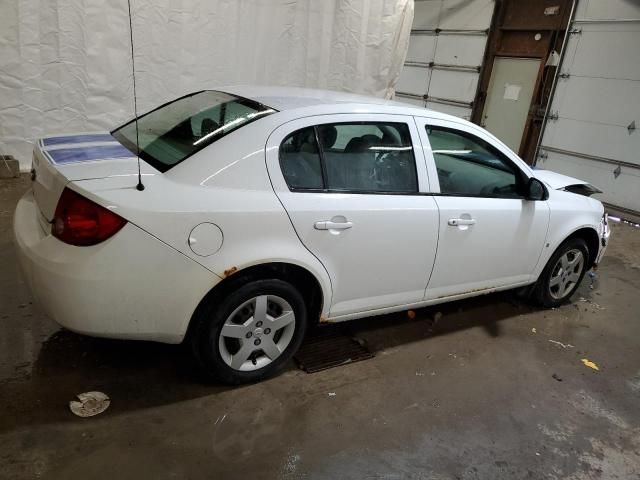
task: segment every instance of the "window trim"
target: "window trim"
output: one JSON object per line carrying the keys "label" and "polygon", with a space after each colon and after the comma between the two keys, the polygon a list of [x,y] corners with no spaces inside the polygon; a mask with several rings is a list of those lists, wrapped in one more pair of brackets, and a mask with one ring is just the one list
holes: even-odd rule
{"label": "window trim", "polygon": [[[332,193],[345,194],[368,195],[394,195],[417,196],[425,194],[430,195],[430,192],[420,192],[420,186],[418,169],[416,156],[415,152],[416,146],[411,135],[411,130],[409,122],[376,120],[364,120],[362,121],[347,121],[319,123],[295,129],[287,133],[283,138],[278,148],[278,163],[286,185],[289,191],[295,193]],[[318,132],[318,127],[326,125],[382,125],[405,125],[411,145],[411,152],[413,159],[413,166],[415,182],[415,190],[402,192],[398,191],[364,190],[358,190],[327,188],[328,183],[324,151],[321,144]],[[322,170],[323,189],[309,188],[291,187],[287,181],[282,165],[281,148],[283,143],[290,135],[308,128],[313,128]]]}
{"label": "window trim", "polygon": [[[317,125],[312,126],[314,132],[314,136],[316,143],[317,148],[320,161],[321,169],[323,190],[327,188],[328,182],[328,176],[325,159],[324,152],[325,151],[321,148],[321,144],[319,135]],[[285,176],[285,182],[288,184]],[[297,189],[300,190],[305,190],[303,189]]]}
{"label": "window trim", "polygon": [[436,176],[440,192],[434,193],[434,195],[441,196],[474,198],[490,198],[506,200],[520,200],[527,199],[524,190],[530,177],[507,155],[489,141],[482,138],[471,131],[446,125],[439,125],[430,123],[425,120],[424,127],[424,134],[429,144],[429,152],[435,168],[437,171],[437,166],[430,138],[427,129],[436,129],[469,138],[480,145],[508,165],[512,167],[514,175],[519,183],[517,196],[510,197],[491,194],[484,195],[480,194],[454,193],[448,193],[442,192],[442,188],[439,177],[436,170]]}

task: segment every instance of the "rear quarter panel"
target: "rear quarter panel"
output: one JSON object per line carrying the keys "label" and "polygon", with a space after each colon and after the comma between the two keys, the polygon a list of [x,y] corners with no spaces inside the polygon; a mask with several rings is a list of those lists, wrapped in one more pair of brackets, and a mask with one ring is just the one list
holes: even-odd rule
{"label": "rear quarter panel", "polygon": [[[141,193],[134,188],[137,180],[134,176],[123,176],[74,182],[75,188],[111,208],[125,218],[216,274],[219,280],[250,266],[271,262],[291,263],[305,268],[316,277],[323,291],[324,302],[323,315],[328,314],[332,291],[328,274],[322,265],[300,242],[286,213],[274,192],[266,169],[265,156],[266,139],[271,130],[270,122],[255,122],[219,140],[163,174],[150,175],[144,178],[145,190]],[[223,235],[222,247],[215,253],[205,257],[195,254],[189,246],[189,235],[194,227],[204,222],[213,223],[219,227]]]}

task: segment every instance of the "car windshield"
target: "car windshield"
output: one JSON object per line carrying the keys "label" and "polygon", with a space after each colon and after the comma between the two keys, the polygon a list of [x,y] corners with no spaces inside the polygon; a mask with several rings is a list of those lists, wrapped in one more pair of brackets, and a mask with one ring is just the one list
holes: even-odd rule
{"label": "car windshield", "polygon": [[116,139],[132,152],[162,172],[166,171],[201,149],[233,131],[276,110],[254,101],[218,91],[206,90],[185,96],[164,105],[138,118],[138,130],[136,134],[136,120],[132,120],[111,132]]}

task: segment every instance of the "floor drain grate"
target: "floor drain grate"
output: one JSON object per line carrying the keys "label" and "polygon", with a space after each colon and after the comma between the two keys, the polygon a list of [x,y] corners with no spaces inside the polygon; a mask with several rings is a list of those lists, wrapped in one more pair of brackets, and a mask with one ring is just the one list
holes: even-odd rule
{"label": "floor drain grate", "polygon": [[348,333],[342,329],[327,327],[319,327],[317,332],[310,334],[295,355],[295,358],[301,369],[308,373],[313,373],[327,369],[371,358],[375,355],[372,353]]}

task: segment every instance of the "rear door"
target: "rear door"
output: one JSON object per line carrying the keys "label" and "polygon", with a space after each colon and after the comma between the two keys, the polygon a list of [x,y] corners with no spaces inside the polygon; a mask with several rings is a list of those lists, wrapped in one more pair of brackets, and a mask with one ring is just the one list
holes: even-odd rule
{"label": "rear door", "polygon": [[421,136],[431,177],[436,183],[432,187],[440,212],[440,233],[437,259],[425,296],[427,300],[511,285],[523,284],[530,281],[544,245],[549,219],[549,209],[546,201],[530,201],[523,197],[524,186],[529,177],[502,145],[497,145],[486,132],[461,123],[416,117],[417,126]]}
{"label": "rear door", "polygon": [[330,313],[332,317],[345,316],[359,312],[421,301],[434,263],[438,234],[438,209],[433,197],[421,194],[429,189],[422,148],[414,148],[420,141],[412,118],[398,115],[324,115],[292,121],[276,129],[268,140],[266,152],[268,169],[275,191],[288,213],[301,242],[325,265],[331,279],[333,295]]}

